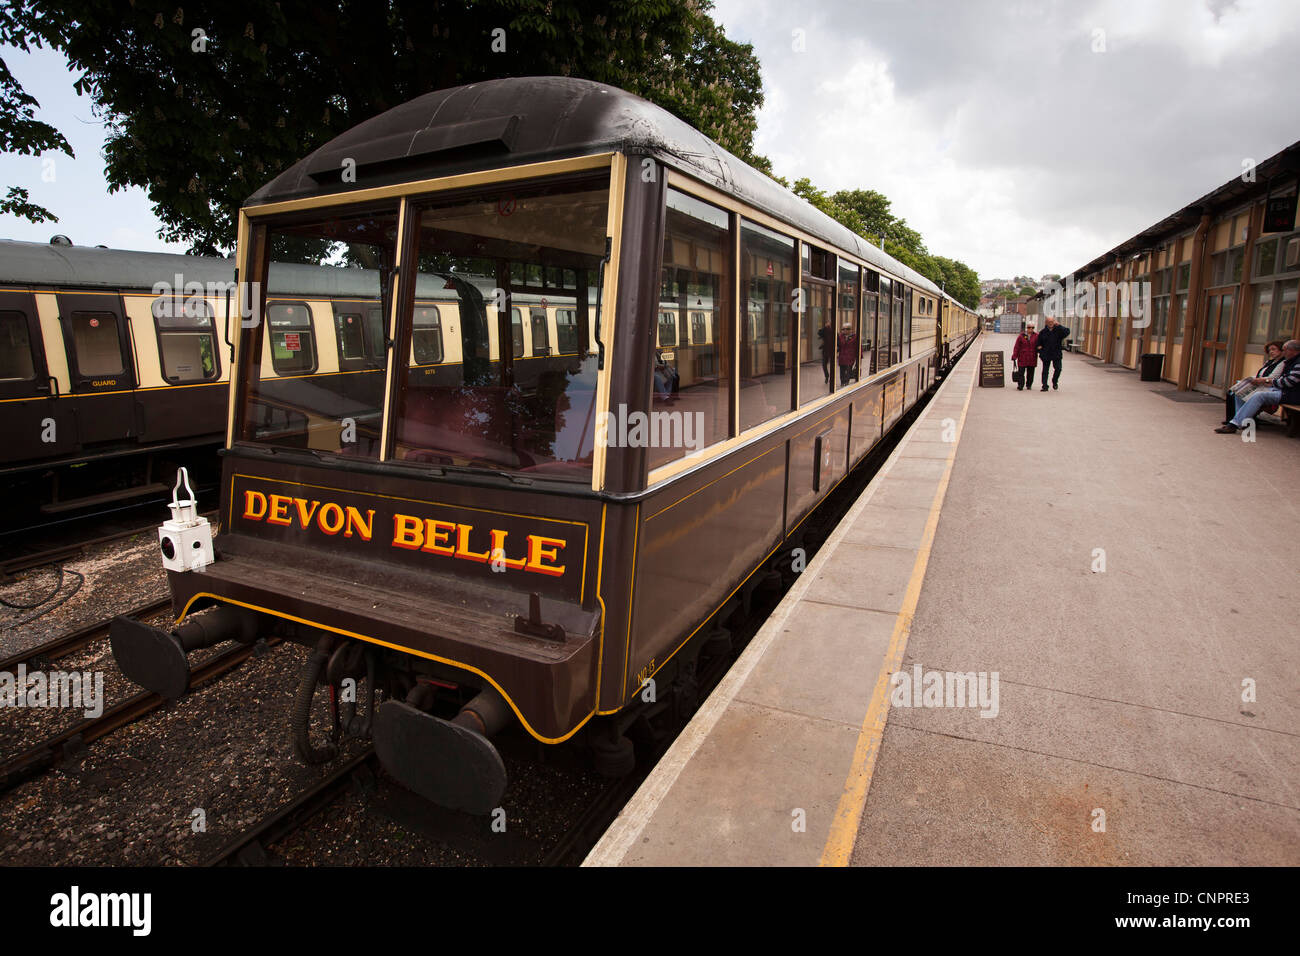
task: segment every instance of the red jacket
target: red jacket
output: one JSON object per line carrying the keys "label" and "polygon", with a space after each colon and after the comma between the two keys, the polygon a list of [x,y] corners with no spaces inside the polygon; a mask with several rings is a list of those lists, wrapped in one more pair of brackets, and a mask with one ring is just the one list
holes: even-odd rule
{"label": "red jacket", "polygon": [[1031,367],[1037,365],[1037,333],[1029,333],[1027,337],[1024,333],[1017,337],[1012,354],[1013,362],[1021,367]]}
{"label": "red jacket", "polygon": [[855,332],[841,330],[837,338],[838,365],[853,366],[858,360],[857,336]]}

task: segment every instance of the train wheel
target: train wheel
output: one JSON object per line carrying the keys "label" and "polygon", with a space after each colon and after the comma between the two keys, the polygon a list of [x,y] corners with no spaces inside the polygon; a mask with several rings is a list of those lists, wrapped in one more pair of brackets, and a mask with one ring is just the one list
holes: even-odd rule
{"label": "train wheel", "polygon": [[592,743],[595,770],[602,776],[609,778],[624,777],[635,769],[636,758],[633,742],[626,736],[620,734],[614,737],[603,735],[595,739]]}

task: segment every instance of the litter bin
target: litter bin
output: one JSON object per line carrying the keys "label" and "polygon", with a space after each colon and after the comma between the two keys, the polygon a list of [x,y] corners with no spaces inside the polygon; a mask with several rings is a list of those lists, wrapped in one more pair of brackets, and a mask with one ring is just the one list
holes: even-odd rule
{"label": "litter bin", "polygon": [[1146,353],[1141,356],[1140,369],[1140,381],[1160,381],[1164,355],[1160,353]]}

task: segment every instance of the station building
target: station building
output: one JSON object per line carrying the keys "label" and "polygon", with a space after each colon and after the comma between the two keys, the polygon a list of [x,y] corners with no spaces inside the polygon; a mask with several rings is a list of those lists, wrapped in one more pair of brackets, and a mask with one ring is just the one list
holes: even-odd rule
{"label": "station building", "polygon": [[[1070,286],[1094,290],[1091,303],[1078,294],[1064,296],[1063,321],[1071,329],[1075,350],[1134,369],[1143,354],[1162,354],[1161,378],[1178,386],[1222,396],[1227,386],[1262,365],[1265,342],[1300,337],[1297,321],[1297,289],[1300,284],[1300,223],[1297,219],[1297,183],[1300,178],[1300,144],[1296,142],[1062,278],[1068,294]],[[1117,292],[1122,284],[1126,291],[1142,290],[1142,297],[1134,299]]]}

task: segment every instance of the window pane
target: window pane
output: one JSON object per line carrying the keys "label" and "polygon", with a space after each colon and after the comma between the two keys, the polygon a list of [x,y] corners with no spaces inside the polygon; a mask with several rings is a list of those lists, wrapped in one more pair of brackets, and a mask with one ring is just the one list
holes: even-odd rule
{"label": "window pane", "polygon": [[1255,275],[1261,277],[1272,275],[1276,266],[1276,257],[1278,245],[1278,239],[1261,239],[1256,245]]}
{"label": "window pane", "polygon": [[273,369],[279,375],[293,375],[315,371],[316,364],[314,329],[310,308],[306,303],[272,303],[268,310],[268,326],[271,344]]}
{"label": "window pane", "polygon": [[25,314],[15,311],[0,312],[0,380],[30,380],[34,378],[35,372],[27,319]]}
{"label": "window pane", "polygon": [[436,306],[417,306],[414,311],[412,341],[414,364],[418,366],[436,365],[443,360],[443,346],[441,326],[441,314]]}
{"label": "window pane", "polygon": [[71,319],[78,371],[81,376],[88,377],[123,374],[124,370],[116,316],[110,313],[74,312]]}
{"label": "window pane", "polygon": [[183,383],[209,380],[217,377],[215,354],[215,336],[211,333],[187,333],[165,332],[160,335],[163,375],[170,381]]}
{"label": "window pane", "polygon": [[742,431],[791,411],[793,372],[790,353],[791,304],[794,276],[794,240],[749,222],[741,222],[742,312],[747,317],[741,328],[740,369],[740,427]]}
{"label": "window pane", "polygon": [[1295,236],[1286,240],[1284,263],[1283,270],[1289,272],[1300,268],[1300,236]]}
{"label": "window pane", "polygon": [[[576,309],[557,309],[556,314],[556,349],[561,354],[577,354],[579,350],[579,341]],[[571,270],[566,270],[566,274],[570,274]]]}
{"label": "window pane", "polygon": [[1252,344],[1262,344],[1268,340],[1269,322],[1272,307],[1273,295],[1272,284],[1254,286],[1255,300],[1250,327],[1248,341]]}
{"label": "window pane", "polygon": [[1296,311],[1297,289],[1300,280],[1292,280],[1280,283],[1280,300],[1274,316],[1271,328],[1267,339],[1277,339],[1288,340],[1296,334]]}
{"label": "window pane", "polygon": [[830,393],[833,387],[831,373],[835,365],[836,346],[832,307],[834,289],[830,286],[816,282],[806,276],[804,282],[804,311],[800,318],[800,369],[799,402],[801,406],[817,400]]}
{"label": "window pane", "polygon": [[364,340],[362,327],[361,314],[357,312],[335,314],[335,321],[339,355],[340,359],[347,360],[360,360],[365,358]]}
{"label": "window pane", "polygon": [[671,188],[668,192],[661,287],[665,294],[660,306],[660,342],[664,341],[670,316],[674,342],[680,341],[676,334],[688,312],[704,313],[708,335],[706,344],[657,349],[654,361],[649,465],[651,469],[728,438],[730,431],[730,354],[732,315],[730,300],[730,240],[728,213]]}
{"label": "window pane", "polygon": [[197,297],[187,298],[179,297],[158,297],[151,305],[151,311],[159,329],[209,329],[213,327],[211,306],[205,300]]}
{"label": "window pane", "polygon": [[384,319],[384,314],[381,308],[375,307],[366,310],[366,330],[367,353],[370,357],[384,364],[386,348],[386,323]]}
{"label": "window pane", "polygon": [[[366,300],[385,304],[395,252],[397,217],[394,209],[372,214],[336,215],[268,227],[264,244],[271,280],[279,289],[291,289],[304,299],[267,300],[264,310],[266,328],[244,331],[241,372],[244,401],[239,435],[242,439],[282,447],[304,448],[372,459],[378,457],[387,353],[382,351],[349,375],[317,374],[318,359],[313,314],[305,299],[340,297],[354,302],[333,318],[337,329],[342,325],[339,352],[365,359],[363,326],[359,345],[356,328],[366,322]],[[262,348],[269,348],[274,376],[260,377]]]}
{"label": "window pane", "polygon": [[856,265],[841,261],[838,268],[839,280],[837,303],[836,361],[839,372],[839,384],[843,386],[858,381],[859,377],[858,295],[859,269]]}
{"label": "window pane", "polygon": [[532,341],[532,354],[535,357],[550,355],[549,336],[547,321],[547,310],[543,308],[530,308],[530,317]]}
{"label": "window pane", "polygon": [[[590,482],[595,433],[596,356],[587,348],[595,318],[595,285],[606,236],[608,178],[604,176],[575,181],[505,185],[449,199],[438,197],[413,212],[418,241],[418,288],[443,289],[448,302],[439,301],[443,357],[435,369],[410,368],[399,379],[393,422],[395,460],[496,471],[531,472]],[[567,354],[553,354],[551,325],[565,312],[574,314],[578,348]],[[497,289],[506,293],[508,313],[498,313]],[[547,287],[548,280],[564,281],[568,275],[573,289]],[[499,212],[507,196],[514,209],[508,219]],[[417,315],[406,318],[419,341]]]}

